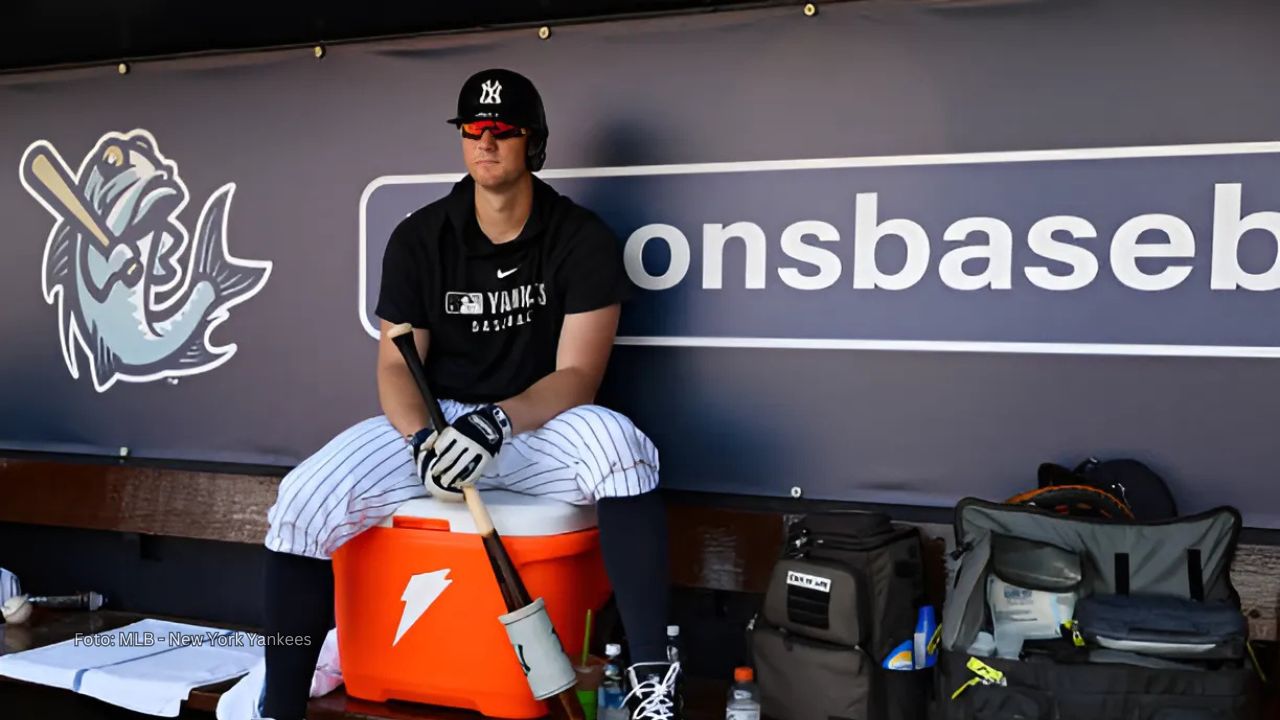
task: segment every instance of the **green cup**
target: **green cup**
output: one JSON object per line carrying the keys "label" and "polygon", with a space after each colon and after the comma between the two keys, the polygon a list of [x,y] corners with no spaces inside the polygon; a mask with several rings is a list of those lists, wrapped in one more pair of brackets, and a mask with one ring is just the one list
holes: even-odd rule
{"label": "green cup", "polygon": [[597,720],[598,705],[597,690],[592,689],[590,690],[577,690],[576,693],[583,710],[585,720]]}
{"label": "green cup", "polygon": [[604,659],[594,656],[590,656],[586,665],[575,665],[575,671],[577,676],[575,689],[579,702],[583,709],[585,720],[597,720],[598,702],[598,691],[603,679]]}

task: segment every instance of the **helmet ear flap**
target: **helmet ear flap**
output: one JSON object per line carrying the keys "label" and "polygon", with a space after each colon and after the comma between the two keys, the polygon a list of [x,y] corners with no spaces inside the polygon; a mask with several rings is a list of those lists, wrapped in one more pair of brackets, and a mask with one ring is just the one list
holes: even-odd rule
{"label": "helmet ear flap", "polygon": [[531,172],[535,172],[541,169],[545,161],[546,153],[547,136],[544,132],[539,132],[530,136],[527,147],[526,158],[526,165]]}
{"label": "helmet ear flap", "polygon": [[536,101],[536,109],[538,126],[535,133],[530,137],[527,147],[526,165],[532,173],[541,169],[546,159],[546,151],[549,132],[547,126],[545,110],[540,97]]}

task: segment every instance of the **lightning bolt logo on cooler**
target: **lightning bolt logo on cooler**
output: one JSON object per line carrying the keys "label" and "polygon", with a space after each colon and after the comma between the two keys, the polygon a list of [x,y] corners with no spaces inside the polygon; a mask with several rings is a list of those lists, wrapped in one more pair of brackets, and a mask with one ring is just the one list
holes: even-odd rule
{"label": "lightning bolt logo on cooler", "polygon": [[448,579],[449,568],[437,571],[415,575],[409,579],[401,598],[404,603],[404,609],[392,646],[396,645],[406,633],[451,584],[452,580]]}

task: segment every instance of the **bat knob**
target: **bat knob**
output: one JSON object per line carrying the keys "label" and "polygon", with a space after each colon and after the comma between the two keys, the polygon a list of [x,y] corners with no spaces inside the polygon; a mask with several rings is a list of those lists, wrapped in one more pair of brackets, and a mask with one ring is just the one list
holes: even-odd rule
{"label": "bat knob", "polygon": [[402,336],[411,334],[413,329],[412,325],[408,323],[400,323],[389,328],[386,333],[388,338],[394,340]]}

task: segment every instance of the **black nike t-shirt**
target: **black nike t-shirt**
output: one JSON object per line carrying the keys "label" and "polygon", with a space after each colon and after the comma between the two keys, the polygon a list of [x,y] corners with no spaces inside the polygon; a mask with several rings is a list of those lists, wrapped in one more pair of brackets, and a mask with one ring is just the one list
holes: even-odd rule
{"label": "black nike t-shirt", "polygon": [[385,250],[376,315],[390,323],[408,323],[431,332],[425,369],[435,395],[465,402],[494,402],[515,396],[554,370],[560,332],[565,315],[598,309],[627,299],[630,291],[618,238],[600,218],[535,177],[531,214],[517,239],[495,245],[480,230],[474,211],[474,182],[468,175],[455,184],[449,195],[412,213],[395,228]]}

